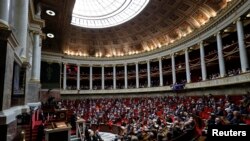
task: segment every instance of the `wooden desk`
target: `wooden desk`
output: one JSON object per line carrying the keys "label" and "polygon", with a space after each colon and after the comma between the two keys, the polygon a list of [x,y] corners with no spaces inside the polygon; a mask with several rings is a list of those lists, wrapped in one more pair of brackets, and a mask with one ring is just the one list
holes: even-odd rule
{"label": "wooden desk", "polygon": [[63,141],[70,141],[71,131],[71,127],[70,125],[65,123],[66,122],[54,122],[49,126],[47,127],[49,128],[45,128],[45,141],[54,141],[58,140]]}

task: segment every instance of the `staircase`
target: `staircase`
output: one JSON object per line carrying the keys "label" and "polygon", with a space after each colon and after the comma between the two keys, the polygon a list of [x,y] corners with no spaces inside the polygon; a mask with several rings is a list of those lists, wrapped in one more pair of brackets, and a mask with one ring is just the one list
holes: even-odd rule
{"label": "staircase", "polygon": [[38,132],[38,126],[34,126],[34,128],[32,130],[32,141],[36,141]]}
{"label": "staircase", "polygon": [[30,125],[22,125],[22,131],[24,131],[25,139],[25,141],[29,141],[30,135]]}
{"label": "staircase", "polygon": [[71,135],[71,136],[70,140],[73,141],[80,141],[82,140],[75,135]]}
{"label": "staircase", "polygon": [[32,135],[32,140],[31,141],[36,141],[37,136],[38,126],[36,126],[32,129],[32,133],[30,135],[30,125],[22,125],[22,128],[25,133],[25,141],[30,141],[30,138]]}

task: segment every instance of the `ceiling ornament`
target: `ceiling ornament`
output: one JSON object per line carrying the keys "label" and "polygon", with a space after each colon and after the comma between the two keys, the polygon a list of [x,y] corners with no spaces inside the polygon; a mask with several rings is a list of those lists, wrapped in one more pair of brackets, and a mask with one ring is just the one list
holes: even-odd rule
{"label": "ceiling ornament", "polygon": [[71,24],[74,25],[87,28],[105,28],[115,26],[126,22],[130,20],[140,13],[147,5],[149,2],[149,0],[76,0],[73,10]]}

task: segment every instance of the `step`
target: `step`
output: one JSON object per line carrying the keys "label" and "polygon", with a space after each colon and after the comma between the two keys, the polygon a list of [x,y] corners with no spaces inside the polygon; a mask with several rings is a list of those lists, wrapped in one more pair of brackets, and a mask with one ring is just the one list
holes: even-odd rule
{"label": "step", "polygon": [[81,139],[79,138],[72,138],[74,139],[70,139],[70,141],[81,141]]}
{"label": "step", "polygon": [[76,135],[71,135],[70,140],[73,141],[80,141],[80,137],[79,139]]}
{"label": "step", "polygon": [[77,136],[75,135],[71,135],[71,138],[77,138]]}

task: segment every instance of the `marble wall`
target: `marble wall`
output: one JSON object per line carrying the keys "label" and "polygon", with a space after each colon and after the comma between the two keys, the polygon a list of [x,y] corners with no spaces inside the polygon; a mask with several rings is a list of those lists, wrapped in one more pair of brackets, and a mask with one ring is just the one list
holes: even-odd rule
{"label": "marble wall", "polygon": [[18,122],[14,121],[8,124],[6,124],[0,125],[0,140],[3,141],[11,141],[16,137],[17,131],[17,123]]}
{"label": "marble wall", "polygon": [[11,141],[16,137],[17,131],[17,121],[16,120],[14,121],[9,124],[8,123],[7,130],[7,141]]}
{"label": "marble wall", "polygon": [[1,80],[0,87],[0,93],[1,95],[0,110],[8,109],[11,105],[11,101],[12,85],[13,73],[14,55],[14,51],[13,49],[8,42],[9,41],[4,41],[2,40],[0,44],[0,82]]}
{"label": "marble wall", "polygon": [[39,100],[39,93],[41,86],[40,82],[33,82],[31,81],[27,84],[29,85],[26,85],[28,90],[25,97],[25,101],[26,105],[28,103],[38,102]]}

